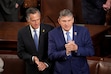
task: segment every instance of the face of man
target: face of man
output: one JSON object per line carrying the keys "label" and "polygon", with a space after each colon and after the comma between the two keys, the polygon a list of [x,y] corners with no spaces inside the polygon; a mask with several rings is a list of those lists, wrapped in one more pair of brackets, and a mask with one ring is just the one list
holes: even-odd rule
{"label": "face of man", "polygon": [[65,31],[69,31],[71,28],[74,22],[74,18],[71,16],[63,16],[59,18],[58,21],[58,22]]}
{"label": "face of man", "polygon": [[30,14],[28,19],[27,20],[28,23],[35,29],[37,29],[40,25],[40,14],[38,13],[34,13],[36,14]]}

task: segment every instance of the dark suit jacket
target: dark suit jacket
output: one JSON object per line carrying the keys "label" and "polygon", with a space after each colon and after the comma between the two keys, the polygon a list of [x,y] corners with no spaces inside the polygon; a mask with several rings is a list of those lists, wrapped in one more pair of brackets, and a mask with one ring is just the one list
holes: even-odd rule
{"label": "dark suit jacket", "polygon": [[74,25],[73,28],[73,39],[78,46],[78,48],[77,52],[72,52],[72,56],[70,57],[67,56],[66,53],[65,45],[66,43],[61,27],[56,28],[49,32],[49,43],[48,54],[50,59],[54,61],[55,61],[54,74],[89,74],[89,68],[87,62],[86,56],[90,56],[94,55],[94,50],[92,45],[92,41],[89,33],[87,29],[83,27]]}
{"label": "dark suit jacket", "polygon": [[10,14],[14,13],[15,5],[17,2],[20,6],[23,2],[23,0],[0,0],[0,6],[2,9],[6,14]]}
{"label": "dark suit jacket", "polygon": [[[40,29],[39,43],[38,47],[38,51],[36,51],[36,49],[32,35],[30,29],[30,27],[28,26],[25,27],[20,30],[19,29],[18,36],[18,42],[17,47],[18,55],[21,59],[25,60],[26,64],[26,68],[27,74],[49,74],[46,72],[48,69],[42,72],[39,72],[37,68],[37,64],[36,66],[35,64],[32,60],[32,56],[36,56],[40,59],[38,60],[45,62],[50,66],[50,62],[49,62],[47,53],[48,47],[48,32],[53,29],[53,27],[48,25],[41,24]],[[43,73],[44,72],[46,73]]]}
{"label": "dark suit jacket", "polygon": [[105,12],[102,6],[106,1],[107,0],[82,0],[82,10],[84,19],[86,23],[91,24],[96,24],[103,25],[105,23],[106,11]]}
{"label": "dark suit jacket", "polygon": [[[15,21],[16,22],[20,20],[19,18],[20,6],[22,5],[23,1],[24,0],[0,0],[0,21],[7,21],[14,22]],[[19,6],[17,9],[15,6],[17,2],[19,5]]]}

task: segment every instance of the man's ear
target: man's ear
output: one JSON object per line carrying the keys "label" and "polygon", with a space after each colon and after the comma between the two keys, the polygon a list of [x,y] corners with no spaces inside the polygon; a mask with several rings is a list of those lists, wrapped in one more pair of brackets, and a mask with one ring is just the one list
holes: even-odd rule
{"label": "man's ear", "polygon": [[58,17],[58,23],[60,23],[60,19]]}

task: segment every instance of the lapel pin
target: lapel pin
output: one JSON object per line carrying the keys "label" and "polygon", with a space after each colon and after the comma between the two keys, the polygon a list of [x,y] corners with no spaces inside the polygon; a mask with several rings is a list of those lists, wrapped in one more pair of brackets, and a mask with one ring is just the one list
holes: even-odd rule
{"label": "lapel pin", "polygon": [[74,35],[77,35],[77,32],[74,32]]}
{"label": "lapel pin", "polygon": [[42,32],[45,32],[45,29],[43,29]]}

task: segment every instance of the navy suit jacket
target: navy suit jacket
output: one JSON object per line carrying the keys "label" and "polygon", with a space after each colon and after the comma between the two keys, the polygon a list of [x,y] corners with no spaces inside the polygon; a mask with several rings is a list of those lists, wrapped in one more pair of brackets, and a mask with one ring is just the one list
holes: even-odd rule
{"label": "navy suit jacket", "polygon": [[48,69],[42,72],[38,71],[37,65],[32,61],[32,56],[36,56],[38,57],[40,61],[45,62],[49,65],[50,68],[50,63],[48,59],[48,53],[47,55],[48,49],[48,32],[53,29],[53,27],[49,25],[43,24],[41,24],[40,27],[40,33],[39,40],[38,51],[36,51],[36,47],[31,33],[29,25],[24,27],[25,28],[20,29],[18,33],[18,39],[17,48],[18,56],[26,62],[26,70],[27,74],[50,74],[46,72],[49,72],[47,71]]}
{"label": "navy suit jacket", "polygon": [[65,38],[64,37],[63,32],[61,28],[61,27],[56,28],[49,32],[49,36],[48,55],[51,60],[55,61],[54,74],[89,74],[89,65],[88,67],[86,56],[92,56],[94,55],[94,51],[91,38],[88,30],[84,27],[74,25],[73,28],[73,39],[78,46],[78,48],[77,52],[72,52],[72,56],[70,57],[69,58],[66,54],[66,50],[64,45],[66,44]]}

